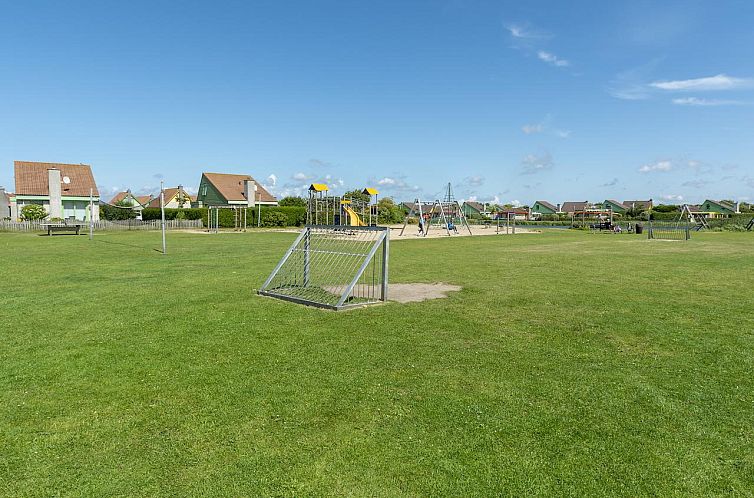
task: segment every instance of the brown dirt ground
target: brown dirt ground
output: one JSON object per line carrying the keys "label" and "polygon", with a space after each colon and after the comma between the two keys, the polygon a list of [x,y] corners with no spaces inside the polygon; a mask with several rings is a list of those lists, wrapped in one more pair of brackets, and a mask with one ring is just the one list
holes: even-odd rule
{"label": "brown dirt ground", "polygon": [[388,295],[388,300],[401,303],[418,302],[433,299],[447,298],[449,292],[454,292],[462,290],[461,286],[442,283],[399,283],[397,284],[389,284]]}

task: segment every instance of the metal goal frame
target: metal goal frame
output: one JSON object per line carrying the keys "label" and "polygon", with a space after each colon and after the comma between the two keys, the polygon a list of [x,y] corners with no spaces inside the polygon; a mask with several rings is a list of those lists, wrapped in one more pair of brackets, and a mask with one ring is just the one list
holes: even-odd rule
{"label": "metal goal frame", "polygon": [[334,310],[349,309],[387,301],[388,292],[389,228],[373,226],[351,226],[307,225],[297,237],[259,290],[258,294],[307,305]]}

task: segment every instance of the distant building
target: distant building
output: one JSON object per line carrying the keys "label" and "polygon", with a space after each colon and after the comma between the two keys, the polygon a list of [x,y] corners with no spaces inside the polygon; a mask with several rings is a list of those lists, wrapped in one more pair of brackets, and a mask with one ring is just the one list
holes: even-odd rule
{"label": "distant building", "polygon": [[587,201],[579,202],[581,201],[568,201],[563,203],[561,208],[561,212],[566,214],[571,215],[578,212],[584,212],[590,208],[590,203]]}
{"label": "distant building", "polygon": [[466,201],[462,204],[461,208],[465,216],[469,218],[488,218],[492,215],[488,208],[493,205],[486,203],[482,203],[474,201]]}
{"label": "distant building", "polygon": [[15,161],[14,166],[16,188],[15,197],[19,217],[23,207],[30,204],[38,204],[44,207],[50,218],[60,218],[70,220],[88,220],[90,216],[89,207],[91,193],[94,202],[91,217],[94,221],[99,220],[99,193],[90,166],[82,164],[70,164]]}
{"label": "distant building", "polygon": [[625,204],[615,200],[608,199],[603,202],[602,208],[607,211],[611,211],[614,213],[623,214],[631,208],[627,207]]}
{"label": "distant building", "polygon": [[643,211],[647,211],[653,209],[653,203],[652,198],[648,200],[627,200],[622,203],[626,208],[626,210]]}
{"label": "distant building", "polygon": [[15,220],[18,218],[16,206],[15,196],[13,193],[5,191],[5,187],[0,186],[0,220],[7,219],[11,220]]}
{"label": "distant building", "polygon": [[130,190],[125,191],[117,193],[109,202],[109,204],[116,205],[120,203],[124,205],[128,205],[138,207],[146,207],[153,198],[153,195],[134,196]]}
{"label": "distant building", "polygon": [[531,208],[532,215],[547,215],[556,214],[560,211],[558,207],[546,201],[539,200],[534,202]]}
{"label": "distant building", "polygon": [[434,205],[434,202],[429,202],[423,201],[419,203],[413,202],[401,202],[400,207],[402,208],[408,213],[414,212],[417,216],[421,208],[421,214],[428,214],[432,209]]}
{"label": "distant building", "polygon": [[724,217],[732,215],[738,212],[737,206],[724,201],[706,200],[699,206],[700,211],[712,217]]}
{"label": "distant building", "polygon": [[200,207],[207,206],[247,206],[251,207],[257,204],[266,205],[277,205],[277,199],[249,175],[214,173],[202,173],[196,201],[196,205]]}
{"label": "distant building", "polygon": [[[192,208],[191,196],[185,191],[181,185],[174,188],[164,188],[164,206],[166,209],[187,208]],[[147,207],[154,208],[161,208],[161,198],[159,192],[147,205]]]}
{"label": "distant building", "polygon": [[521,207],[515,208],[514,206],[510,208],[503,208],[496,213],[496,219],[514,219],[520,221],[524,221],[529,219],[529,209]]}

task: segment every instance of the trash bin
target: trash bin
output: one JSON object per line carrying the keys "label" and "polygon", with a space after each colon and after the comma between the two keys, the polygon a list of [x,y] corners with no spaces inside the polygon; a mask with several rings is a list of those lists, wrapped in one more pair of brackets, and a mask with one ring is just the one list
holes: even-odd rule
{"label": "trash bin", "polygon": [[643,232],[643,225],[637,223],[635,226],[635,233],[638,234],[642,234]]}

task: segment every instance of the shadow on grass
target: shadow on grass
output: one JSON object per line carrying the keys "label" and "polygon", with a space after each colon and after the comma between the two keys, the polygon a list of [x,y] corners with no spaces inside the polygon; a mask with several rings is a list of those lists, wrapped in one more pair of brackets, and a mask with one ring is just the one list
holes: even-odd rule
{"label": "shadow on grass", "polygon": [[122,246],[142,250],[140,251],[150,252],[154,251],[162,254],[162,250],[157,248],[141,246],[136,244],[109,240],[104,240],[100,238],[95,237],[93,240],[99,243],[110,245]]}

